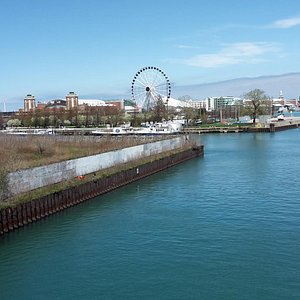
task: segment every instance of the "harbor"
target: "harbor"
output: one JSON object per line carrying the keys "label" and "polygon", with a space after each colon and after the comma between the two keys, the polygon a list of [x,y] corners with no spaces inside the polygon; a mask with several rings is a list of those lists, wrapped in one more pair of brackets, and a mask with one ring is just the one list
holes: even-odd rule
{"label": "harbor", "polygon": [[224,124],[213,124],[205,126],[185,126],[183,122],[175,121],[170,121],[147,124],[139,127],[133,127],[129,125],[101,128],[94,127],[80,128],[70,128],[66,127],[42,129],[32,128],[10,128],[0,131],[1,134],[24,135],[65,135],[69,136],[86,135],[105,136],[109,135],[114,136],[124,136],[129,135],[133,136],[154,135],[165,135],[188,134],[222,133],[263,132],[274,132],[299,127],[300,123],[300,117],[298,112],[293,116],[288,116],[279,118],[277,117],[268,117],[265,122],[259,123],[254,126],[250,123],[237,123],[228,125]]}
{"label": "harbor", "polygon": [[292,184],[300,167],[300,161],[296,159],[299,147],[299,129],[292,129],[272,134],[258,133],[221,135],[209,134],[197,135],[205,149],[205,155],[164,170],[110,192],[73,206],[27,226],[22,227],[0,238],[1,286],[5,287],[0,295],[5,299],[39,299],[44,297],[70,299],[78,298],[129,299],[140,298],[153,299],[153,293],[163,299],[184,299],[198,295],[205,299],[230,299],[234,298],[261,299],[297,299],[299,294],[299,217],[298,184]]}
{"label": "harbor", "polygon": [[86,300],[286,300],[300,300],[300,209],[298,175],[300,168],[300,62],[299,57],[300,1],[249,1],[245,3],[234,1],[191,1],[1,1],[1,21],[0,157],[0,300]]}

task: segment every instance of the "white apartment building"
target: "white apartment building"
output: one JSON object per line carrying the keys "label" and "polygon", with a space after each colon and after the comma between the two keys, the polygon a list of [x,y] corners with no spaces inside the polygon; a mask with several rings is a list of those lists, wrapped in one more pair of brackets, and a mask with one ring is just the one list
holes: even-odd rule
{"label": "white apartment building", "polygon": [[243,103],[243,99],[231,96],[223,96],[219,97],[208,97],[202,100],[192,101],[192,106],[197,109],[204,108],[209,112],[223,108],[227,106],[237,105]]}

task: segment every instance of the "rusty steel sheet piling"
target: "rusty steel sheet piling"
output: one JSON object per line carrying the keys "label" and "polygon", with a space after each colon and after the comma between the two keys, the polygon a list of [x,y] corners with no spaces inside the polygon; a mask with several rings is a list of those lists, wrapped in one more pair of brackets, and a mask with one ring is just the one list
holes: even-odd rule
{"label": "rusty steel sheet piling", "polygon": [[143,178],[150,175],[166,169],[170,167],[203,154],[203,146],[198,146],[172,155],[125,170],[116,173],[105,177],[91,180],[75,187],[71,187],[61,191],[53,193],[31,201],[24,203],[17,204],[16,206],[4,208],[0,210],[0,236],[21,227],[37,221],[60,211],[81,203],[87,200],[108,192],[125,185]]}

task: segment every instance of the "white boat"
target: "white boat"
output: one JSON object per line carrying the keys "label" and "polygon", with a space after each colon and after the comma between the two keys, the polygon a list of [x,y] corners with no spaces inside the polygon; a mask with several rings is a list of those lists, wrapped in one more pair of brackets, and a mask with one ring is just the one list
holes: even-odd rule
{"label": "white boat", "polygon": [[50,135],[54,134],[54,133],[53,129],[24,129],[20,128],[18,129],[13,128],[3,131],[3,132],[9,135]]}
{"label": "white boat", "polygon": [[105,129],[100,129],[93,131],[92,130],[92,134],[97,135],[155,135],[174,134],[179,133],[182,129],[182,124],[179,122],[174,122],[170,121],[168,122],[157,123],[151,124],[145,124],[145,126],[141,127],[134,127],[136,128],[130,127],[117,127]]}
{"label": "white boat", "polygon": [[92,134],[97,135],[127,135],[133,133],[132,128],[115,127],[111,128],[99,129],[92,131]]}
{"label": "white boat", "polygon": [[172,134],[179,133],[182,129],[182,124],[178,122],[170,122],[172,121],[169,122],[157,123],[143,127],[139,128],[135,128],[134,131],[135,134]]}

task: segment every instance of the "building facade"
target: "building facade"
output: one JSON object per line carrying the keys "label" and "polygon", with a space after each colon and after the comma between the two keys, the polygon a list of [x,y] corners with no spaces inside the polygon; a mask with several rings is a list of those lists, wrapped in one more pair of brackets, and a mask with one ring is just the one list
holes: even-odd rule
{"label": "building facade", "polygon": [[29,112],[35,109],[36,106],[35,101],[35,97],[33,95],[29,94],[27,94],[27,95],[24,99],[24,110],[25,112]]}
{"label": "building facade", "polygon": [[243,103],[243,99],[234,97],[232,96],[222,96],[220,97],[208,97],[202,100],[194,101],[192,101],[192,105],[193,107],[198,109],[202,108],[209,112],[210,112],[223,108],[230,106],[236,105],[240,105]]}
{"label": "building facade", "polygon": [[66,96],[66,109],[69,110],[78,106],[78,96],[77,94],[73,92],[69,92]]}

